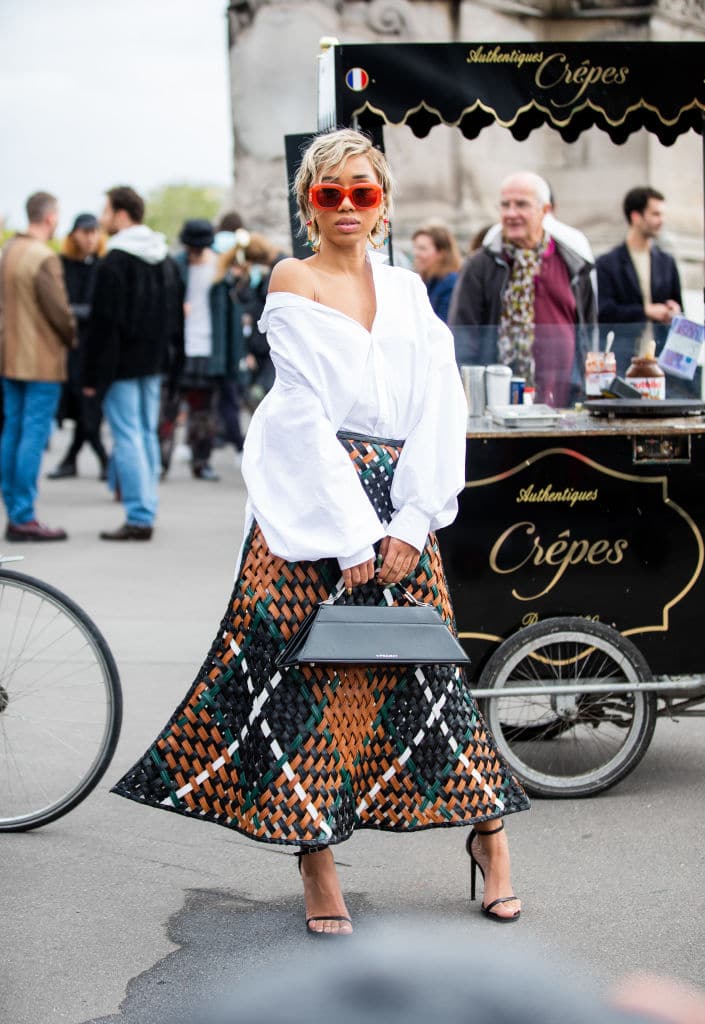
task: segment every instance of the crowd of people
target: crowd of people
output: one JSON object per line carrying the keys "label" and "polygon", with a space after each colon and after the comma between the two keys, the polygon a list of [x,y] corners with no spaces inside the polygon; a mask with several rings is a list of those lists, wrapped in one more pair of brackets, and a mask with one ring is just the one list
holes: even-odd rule
{"label": "crowd of people", "polygon": [[[275,374],[266,337],[258,327],[273,267],[284,255],[262,235],[247,231],[237,212],[226,213],[215,226],[205,219],[186,219],[179,236],[180,251],[171,256],[165,237],[144,224],[145,203],[133,189],[123,186],[109,190],[100,220],[91,213],[78,214],[58,256],[49,245],[58,223],[58,201],[50,193],[38,192],[27,201],[28,227],[5,244],[0,261],[3,399],[6,419],[0,458],[8,540],[60,540],[66,531],[44,525],[36,516],[37,479],[54,420],[75,424],[68,449],[47,476],[52,480],[76,476],[78,452],[88,443],[98,460],[100,478],[108,482],[125,507],[125,522],[99,535],[106,540],[149,540],[158,508],[158,484],[170,471],[177,425],[186,416],[191,470],[197,480],[218,482],[211,458],[215,444],[232,444],[238,466],[243,448],[242,406],[253,409],[273,386]],[[563,408],[581,397],[585,356],[609,327],[618,327],[614,347],[618,374],[623,375],[643,339],[652,337],[661,350],[671,321],[683,306],[677,263],[656,244],[664,219],[664,196],[652,187],[633,187],[623,199],[627,230],[624,242],[595,260],[586,235],[556,219],[549,183],[533,172],[508,175],[499,188],[500,222],[486,225],[474,236],[465,260],[450,229],[441,223],[422,224],[412,235],[413,265],[425,284],[432,309],[453,331],[457,364],[504,364],[535,388],[537,401]],[[108,453],[101,430],[103,415],[109,424],[112,448]]]}
{"label": "crowd of people", "polygon": [[[54,421],[73,421],[73,434],[67,450],[47,476],[53,480],[77,476],[78,453],[87,442],[98,460],[100,479],[106,481],[124,506],[125,522],[99,534],[104,541],[150,540],[158,509],[159,482],[169,471],[177,422],[185,416],[192,474],[199,480],[216,482],[219,478],[210,461],[214,444],[231,444],[239,466],[244,441],[241,414],[245,404],[251,411],[273,385],[274,370],[265,336],[256,327],[264,306],[270,271],[281,255],[265,237],[246,230],[237,212],[225,213],[216,227],[204,219],[186,219],[179,235],[181,250],[172,256],[164,236],[145,225],[145,202],[133,188],[121,186],[109,190],[100,220],[90,212],[77,215],[58,255],[50,245],[59,220],[58,199],[46,191],[33,194],[27,202],[28,227],[8,241],[0,256],[1,370],[5,421],[0,444],[1,487],[7,514],[6,541],[53,541],[67,539],[66,531],[40,522],[36,510],[39,473]],[[106,450],[102,430],[103,416],[110,427],[111,451]]]}

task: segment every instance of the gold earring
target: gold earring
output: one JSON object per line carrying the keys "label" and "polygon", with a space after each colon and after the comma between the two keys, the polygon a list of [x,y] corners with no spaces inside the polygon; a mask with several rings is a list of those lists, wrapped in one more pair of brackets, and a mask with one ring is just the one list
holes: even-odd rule
{"label": "gold earring", "polygon": [[368,240],[374,249],[379,249],[383,247],[389,233],[389,222],[388,218],[384,216],[380,216],[373,229],[368,235]]}
{"label": "gold earring", "polygon": [[312,250],[314,254],[318,253],[320,249],[320,239],[317,233],[314,229],[314,221],[309,219],[306,223],[307,231],[307,243]]}

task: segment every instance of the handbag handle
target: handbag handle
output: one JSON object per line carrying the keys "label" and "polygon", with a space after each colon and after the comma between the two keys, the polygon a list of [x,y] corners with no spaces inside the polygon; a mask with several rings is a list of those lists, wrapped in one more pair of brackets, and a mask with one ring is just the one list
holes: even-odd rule
{"label": "handbag handle", "polygon": [[[383,592],[395,588],[399,589],[404,597],[412,604],[419,607],[425,607],[424,602],[420,601],[413,596],[413,594],[399,583],[392,583],[383,587]],[[342,578],[337,587],[324,601],[320,602],[320,606],[327,605],[333,605],[346,589]]]}

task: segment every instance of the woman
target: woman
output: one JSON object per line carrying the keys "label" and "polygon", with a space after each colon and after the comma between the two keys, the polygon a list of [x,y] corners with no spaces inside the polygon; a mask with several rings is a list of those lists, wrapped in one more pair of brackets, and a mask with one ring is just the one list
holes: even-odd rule
{"label": "woman", "polygon": [[497,820],[529,803],[497,755],[460,672],[451,668],[390,672],[314,666],[278,671],[273,659],[314,604],[342,590],[342,602],[381,605],[396,600],[392,584],[402,581],[417,597],[433,603],[451,625],[452,613],[433,529],[452,522],[463,485],[466,411],[449,332],[432,312],[422,284],[416,274],[369,259],[367,242],[382,243],[393,186],[385,159],[362,134],[346,129],[317,137],[305,153],[294,187],[314,255],[305,261],[286,259],[275,265],[260,326],[267,334],[276,370],[276,383],[254,414],[246,439],[243,472],[249,495],[246,534],[230,604],[199,677],[152,748],[115,788],[121,795],[223,824],[261,841],[299,847],[308,932],[341,936],[353,931],[337,877],[331,846],[347,839],[356,827],[406,831],[436,826],[473,825],[467,849],[485,877],[484,911],[495,920],[516,920],[520,903],[512,896],[506,836]]}
{"label": "woman", "polygon": [[460,253],[454,237],[447,227],[439,224],[434,224],[419,228],[412,237],[414,258],[414,268],[426,285],[430,303],[435,313],[443,322],[447,321],[450,298],[461,263]]}
{"label": "woman", "polygon": [[83,394],[81,373],[83,342],[90,313],[98,261],[104,250],[104,240],[101,235],[97,218],[90,213],[82,213],[76,217],[71,230],[62,245],[61,259],[69,301],[77,321],[79,345],[69,353],[67,381],[63,387],[57,420],[72,419],[75,423],[74,434],[68,450],[59,464],[47,475],[51,480],[77,476],[76,460],[83,444],[88,442],[93,449],[100,463],[100,479],[106,479],[108,456],[101,439],[100,432],[102,417],[100,396],[87,397]]}

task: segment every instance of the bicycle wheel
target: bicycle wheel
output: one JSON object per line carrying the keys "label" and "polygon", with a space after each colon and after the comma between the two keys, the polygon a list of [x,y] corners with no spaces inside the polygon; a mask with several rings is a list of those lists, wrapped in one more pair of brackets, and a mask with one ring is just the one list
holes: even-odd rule
{"label": "bicycle wheel", "polygon": [[572,617],[549,619],[518,631],[497,649],[486,665],[479,686],[498,690],[497,698],[487,698],[482,707],[498,747],[517,776],[533,796],[572,797],[594,795],[616,784],[635,768],[647,750],[656,723],[656,698],[652,692],[583,693],[560,695],[511,695],[512,688],[588,684],[638,682],[652,678],[646,661],[633,643],[602,623]]}
{"label": "bicycle wheel", "polygon": [[93,790],[109,765],[118,740],[122,714],[122,698],[117,668],[104,637],[83,610],[57,589],[31,577],[2,569],[0,573],[0,831],[24,831],[49,823],[72,809]]}

